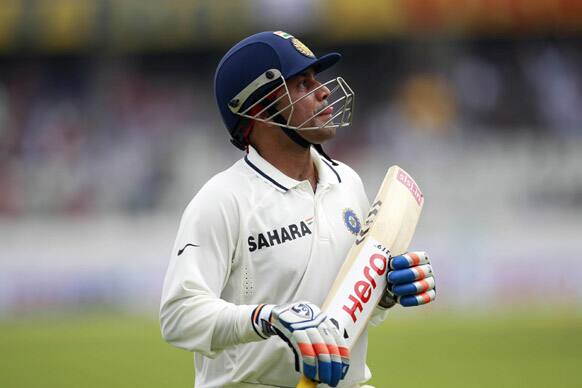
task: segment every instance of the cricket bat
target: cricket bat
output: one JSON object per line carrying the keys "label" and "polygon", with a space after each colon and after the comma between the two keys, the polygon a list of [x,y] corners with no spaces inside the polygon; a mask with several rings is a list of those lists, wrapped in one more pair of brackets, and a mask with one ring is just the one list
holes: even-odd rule
{"label": "cricket bat", "polygon": [[[321,309],[337,324],[346,341],[347,345],[350,349],[366,326],[375,307],[378,303],[386,286],[386,274],[389,270],[389,257],[406,253],[417,225],[424,202],[424,196],[415,181],[400,166],[392,166],[388,170],[377,195],[371,206],[364,224],[349,252]],[[296,388],[315,388],[317,383],[302,375]]]}

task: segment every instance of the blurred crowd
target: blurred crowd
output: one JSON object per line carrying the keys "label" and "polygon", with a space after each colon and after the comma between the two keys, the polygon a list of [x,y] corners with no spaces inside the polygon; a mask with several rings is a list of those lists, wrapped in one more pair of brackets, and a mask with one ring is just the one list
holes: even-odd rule
{"label": "blurred crowd", "polygon": [[[71,56],[30,58],[16,56],[0,58],[0,217],[19,217],[39,214],[56,215],[91,215],[110,212],[135,213],[161,211],[181,187],[180,182],[196,185],[200,181],[188,175],[213,170],[209,158],[234,160],[241,155],[230,145],[214,102],[212,83],[214,68],[222,53],[213,51],[120,57]],[[582,41],[540,39],[532,40],[441,41],[437,42],[398,41],[336,48],[345,57],[334,72],[344,77],[356,92],[355,129],[341,133],[330,146],[334,158],[348,159],[356,144],[359,152],[381,145],[391,149],[406,144],[403,139],[419,136],[435,142],[461,141],[467,144],[478,144],[486,138],[502,139],[523,136],[561,142],[582,137]],[[316,47],[316,53],[324,53],[329,48]],[[190,187],[191,195],[198,187]]]}

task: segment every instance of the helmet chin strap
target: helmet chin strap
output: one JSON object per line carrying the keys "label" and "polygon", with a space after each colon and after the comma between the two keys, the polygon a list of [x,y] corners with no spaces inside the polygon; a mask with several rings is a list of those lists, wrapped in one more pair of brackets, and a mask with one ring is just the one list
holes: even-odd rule
{"label": "helmet chin strap", "polygon": [[[280,126],[279,128],[294,142],[303,148],[307,149],[312,145],[320,155],[321,155],[333,165],[336,166],[339,165],[329,157],[325,152],[321,144],[314,144],[310,142],[304,138],[296,131],[286,127]],[[284,125],[286,124],[286,121],[282,115],[278,114],[272,119],[277,123]]]}

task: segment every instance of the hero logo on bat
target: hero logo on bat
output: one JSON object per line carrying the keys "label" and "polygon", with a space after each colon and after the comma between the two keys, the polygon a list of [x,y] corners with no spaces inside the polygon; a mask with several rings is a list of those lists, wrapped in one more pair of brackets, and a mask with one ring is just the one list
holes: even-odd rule
{"label": "hero logo on bat", "polygon": [[364,267],[362,271],[362,275],[359,280],[354,283],[353,292],[348,295],[349,305],[343,304],[342,310],[349,314],[354,324],[357,320],[356,311],[363,312],[363,306],[369,301],[373,291],[376,289],[378,283],[376,279],[381,279],[387,271],[387,256],[377,253],[375,253],[370,256],[368,263]]}
{"label": "hero logo on bat", "polygon": [[273,230],[267,232],[249,236],[247,241],[248,243],[249,252],[253,252],[261,249],[281,244],[312,234],[312,230],[308,227],[313,223],[313,217],[310,217],[305,220],[303,220],[298,223],[273,229]]}

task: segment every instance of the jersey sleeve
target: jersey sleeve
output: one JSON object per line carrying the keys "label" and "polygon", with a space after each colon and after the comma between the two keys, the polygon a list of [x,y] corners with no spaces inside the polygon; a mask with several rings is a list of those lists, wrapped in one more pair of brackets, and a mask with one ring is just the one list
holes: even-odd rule
{"label": "jersey sleeve", "polygon": [[239,227],[239,214],[234,196],[222,191],[220,185],[207,185],[194,198],[186,209],[182,217],[164,282],[160,310],[160,322],[162,334],[167,341],[180,348],[197,352],[209,357],[214,357],[221,350],[230,345],[259,340],[259,336],[253,332],[249,317],[254,306],[235,305],[220,298],[221,293],[228,279],[237,244]]}

